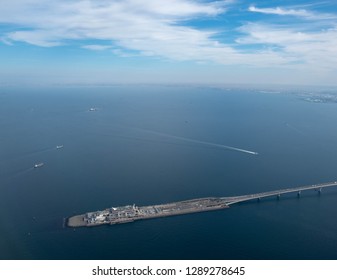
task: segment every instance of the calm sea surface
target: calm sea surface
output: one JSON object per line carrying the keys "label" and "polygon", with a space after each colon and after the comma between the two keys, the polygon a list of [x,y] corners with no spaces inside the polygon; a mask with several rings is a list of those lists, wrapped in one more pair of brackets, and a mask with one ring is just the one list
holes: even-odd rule
{"label": "calm sea surface", "polygon": [[[109,87],[62,87],[26,89],[0,88],[0,259],[337,259],[337,188],[325,189],[321,195],[310,190],[297,199],[296,194],[235,205],[227,210],[141,221],[124,225],[73,229],[63,227],[64,217],[126,204],[149,205],[208,196],[231,196],[337,180],[337,104],[321,104],[306,102],[291,94],[260,93],[252,90],[225,90],[196,87],[133,86]],[[258,156],[215,147],[206,143],[215,143],[258,152]],[[205,144],[174,138],[181,137],[205,142]],[[34,164],[44,162],[44,167],[33,169]],[[64,145],[63,149],[56,149],[56,145]]]}

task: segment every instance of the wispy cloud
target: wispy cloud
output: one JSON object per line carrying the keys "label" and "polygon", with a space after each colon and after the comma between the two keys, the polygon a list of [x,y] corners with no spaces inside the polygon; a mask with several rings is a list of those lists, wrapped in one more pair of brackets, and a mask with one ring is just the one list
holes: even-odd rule
{"label": "wispy cloud", "polygon": [[13,45],[12,41],[9,40],[5,37],[0,37],[0,42],[10,46]]}
{"label": "wispy cloud", "polygon": [[145,1],[137,0],[118,0],[114,1],[104,0],[100,1],[80,0],[67,1],[63,0],[56,1],[38,0],[14,0],[0,8],[0,22],[14,24],[22,28],[17,31],[7,33],[4,38],[8,41],[22,41],[27,43],[45,47],[50,47],[65,44],[70,40],[84,40],[91,39],[112,41],[117,46],[139,51],[149,54],[177,58],[181,57],[177,49],[183,47],[191,48],[192,47],[210,46],[213,42],[209,38],[215,33],[208,31],[201,31],[178,23],[182,21],[200,16],[213,17],[224,12],[229,1],[198,2],[187,0],[149,0]]}
{"label": "wispy cloud", "polygon": [[[335,15],[314,12],[301,8],[258,8],[252,5],[247,9],[252,12],[279,16],[293,16],[298,18],[315,20],[329,20],[324,30],[314,30],[309,27],[303,30],[296,27],[293,22],[289,25],[285,24],[281,26],[273,25],[262,19],[257,23],[252,22],[242,25],[241,20],[237,22],[235,27],[231,26],[229,32],[236,37],[236,41],[227,39],[220,31],[225,27],[218,24],[218,28],[206,29],[196,25],[188,25],[187,20],[225,18],[232,5],[241,3],[234,0],[214,1],[188,0],[95,0],[11,0],[2,5],[0,11],[0,23],[12,26],[9,30],[2,35],[2,41],[7,43],[24,42],[43,47],[52,47],[83,42],[82,48],[94,51],[110,50],[112,55],[125,56],[136,55],[182,61],[187,60],[216,63],[227,65],[269,66],[274,67],[291,66],[295,64],[312,65],[316,67],[336,67],[337,51]],[[220,24],[225,25],[226,21],[221,19]]]}
{"label": "wispy cloud", "polygon": [[83,46],[82,47],[82,48],[95,51],[102,51],[107,50],[112,48],[111,46],[103,45],[85,45]]}
{"label": "wispy cloud", "polygon": [[312,31],[300,31],[293,27],[251,23],[240,28],[240,31],[247,34],[236,41],[240,44],[257,44],[278,48],[278,52],[284,56],[290,61],[302,64],[306,67],[321,67],[335,69],[337,61],[337,28],[331,28],[326,30]]}
{"label": "wispy cloud", "polygon": [[13,0],[0,8],[0,22],[24,26],[25,31],[10,32],[7,37],[13,40],[20,40],[37,45],[48,46],[63,43],[63,40],[92,38],[97,39],[113,39],[122,40],[131,37],[138,39],[146,37],[150,39],[173,39],[181,36],[183,31],[188,35],[198,33],[191,28],[180,29],[175,26],[179,21],[200,16],[215,16],[225,11],[227,1],[218,1],[207,3],[198,2],[187,0],[149,0],[145,1],[139,0],[118,0],[114,1],[108,0],[97,1],[89,0],[74,0],[70,1],[62,0],[57,1],[39,0]]}
{"label": "wispy cloud", "polygon": [[[175,60],[185,60],[208,61],[225,64],[254,64],[286,63],[283,58],[269,51],[264,54],[271,60],[266,60],[262,63],[258,56],[265,51],[247,54],[241,52],[230,46],[213,39],[213,36],[217,34],[217,30],[209,30],[199,29],[184,25],[185,20],[201,17],[213,17],[224,13],[233,0],[208,2],[187,0],[149,0],[145,1],[139,0],[120,0],[114,1],[104,0],[100,1],[80,0],[67,1],[63,0],[56,1],[38,0],[14,0],[0,10],[0,21],[25,26],[24,30],[6,33],[7,40],[20,41],[44,47],[51,47],[66,44],[72,40],[86,40],[109,41],[113,42],[111,47],[115,49],[124,49],[138,52],[142,55],[167,58]],[[103,47],[99,44],[83,45],[84,48],[95,50],[107,49],[108,45]]]}
{"label": "wispy cloud", "polygon": [[[281,21],[267,19],[254,22],[247,23],[239,27],[239,31],[246,35],[237,38],[236,42],[241,45],[258,45],[262,47],[277,50],[278,54],[286,58],[289,62],[297,67],[324,69],[335,69],[337,61],[337,15],[329,13],[316,12],[303,8],[306,7],[312,7],[312,5],[292,7],[283,7],[261,8],[252,5],[247,9],[252,12],[270,15],[283,16],[291,16],[299,19],[297,20]],[[310,20],[310,24],[306,23]]]}
{"label": "wispy cloud", "polygon": [[315,20],[326,20],[337,19],[336,15],[327,13],[322,13],[314,12],[304,9],[283,8],[279,7],[267,8],[257,8],[257,7],[253,5],[248,8],[249,12],[254,12],[258,13],[285,16],[292,16]]}

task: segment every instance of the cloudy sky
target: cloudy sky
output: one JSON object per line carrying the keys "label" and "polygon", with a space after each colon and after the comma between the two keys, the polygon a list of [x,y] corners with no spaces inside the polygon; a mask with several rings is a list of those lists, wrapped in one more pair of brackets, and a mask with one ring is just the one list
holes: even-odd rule
{"label": "cloudy sky", "polygon": [[215,1],[205,0],[12,0],[0,0],[0,83],[136,83],[140,82],[153,83],[195,83],[268,84],[337,85],[337,4],[335,0],[319,1],[295,0],[255,1],[233,0]]}

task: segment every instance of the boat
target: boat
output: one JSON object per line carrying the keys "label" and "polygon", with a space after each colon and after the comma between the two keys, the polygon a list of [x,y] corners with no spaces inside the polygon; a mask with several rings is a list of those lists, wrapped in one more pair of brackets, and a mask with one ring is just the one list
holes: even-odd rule
{"label": "boat", "polygon": [[60,149],[64,147],[63,145],[58,145],[57,144],[56,149]]}
{"label": "boat", "polygon": [[34,165],[34,168],[38,168],[43,166],[45,164],[41,162],[42,163],[38,163]]}
{"label": "boat", "polygon": [[94,111],[97,111],[99,109],[97,108],[93,107],[88,110],[92,112]]}

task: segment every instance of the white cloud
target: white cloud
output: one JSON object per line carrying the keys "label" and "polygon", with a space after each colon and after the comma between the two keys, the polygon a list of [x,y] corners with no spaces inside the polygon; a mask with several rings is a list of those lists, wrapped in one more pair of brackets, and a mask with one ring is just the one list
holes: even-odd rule
{"label": "white cloud", "polygon": [[[215,17],[224,14],[233,0],[221,1],[173,0],[54,0],[1,0],[7,2],[0,7],[0,23],[7,24],[17,27],[17,31],[10,31],[2,36],[2,41],[7,43],[19,41],[44,47],[52,47],[65,44],[71,44],[72,40],[84,41],[82,48],[96,51],[110,49],[115,55],[124,56],[129,56],[135,53],[145,56],[149,56],[175,60],[191,60],[199,62],[212,62],[229,65],[269,66],[280,67],[299,63],[332,68],[337,59],[336,50],[336,30],[332,27],[328,30],[312,32],[308,30],[299,30],[293,27],[285,26],[281,27],[262,24],[247,24],[239,29],[240,34],[236,44],[225,44],[216,40],[214,35],[219,35],[216,30],[207,30],[185,25],[186,20],[202,17]],[[314,19],[327,19],[328,15],[315,13],[300,9],[270,8],[261,9],[251,5],[249,11],[267,14],[288,15]],[[258,48],[237,48],[243,46],[257,44],[263,46]]]}
{"label": "white cloud", "polygon": [[[183,25],[184,21],[196,17],[212,17],[225,12],[227,5],[233,2],[232,0],[207,2],[203,1],[181,0],[103,0],[99,1],[85,0],[58,1],[38,0],[13,0],[0,11],[0,22],[24,26],[26,30],[11,32],[7,33],[7,40],[20,41],[44,47],[51,47],[66,43],[70,40],[101,40],[114,42],[111,47],[119,50],[124,49],[134,51],[146,56],[152,56],[180,60],[208,61],[226,64],[261,64],[268,65],[275,62],[286,63],[277,53],[265,52],[266,57],[270,59],[262,62],[258,56],[262,53],[252,54],[244,54],[227,45],[220,43],[212,38],[217,32],[213,30],[202,30]],[[84,48],[95,50],[108,48],[95,43],[94,45],[83,45]],[[117,50],[116,54],[125,52]]]}
{"label": "white cloud", "polygon": [[293,8],[283,8],[279,7],[273,8],[258,8],[252,5],[248,10],[254,12],[265,14],[284,16],[294,16],[306,20],[310,20],[310,24],[303,24],[299,21],[282,22],[277,25],[263,22],[245,24],[238,29],[246,35],[237,39],[237,43],[244,45],[258,45],[275,49],[281,55],[297,65],[296,67],[324,69],[336,69],[337,57],[337,16],[333,14],[313,12],[305,9]]}
{"label": "white cloud", "polygon": [[108,50],[106,49],[111,49],[112,47],[113,46],[101,45],[85,45],[83,46],[82,47],[82,48],[90,50],[99,51]]}
{"label": "white cloud", "polygon": [[17,41],[22,41],[33,45],[37,45],[43,47],[53,47],[61,45],[61,43],[59,40],[61,37],[56,34],[50,34],[48,30],[34,30],[30,31],[17,31],[7,34],[6,40],[10,42]]}
{"label": "white cloud", "polygon": [[54,1],[40,0],[11,0],[0,9],[0,22],[24,27],[24,30],[7,33],[7,39],[15,41],[21,41],[45,47],[65,44],[67,40],[82,39],[106,40],[113,41],[116,45],[127,48],[138,49],[137,45],[143,46],[140,51],[154,52],[160,54],[160,50],[153,50],[150,45],[169,45],[173,48],[177,45],[207,45],[211,42],[209,38],[213,33],[179,25],[180,21],[199,16],[214,16],[224,12],[227,1],[199,2],[188,0],[146,0],[103,0],[99,1],[87,0],[73,0],[69,1],[63,0]]}
{"label": "white cloud", "polygon": [[326,20],[337,19],[336,15],[325,13],[317,13],[303,9],[282,8],[281,7],[271,8],[258,8],[252,5],[247,9],[251,12],[261,13],[266,14],[271,14],[283,16],[294,16],[308,19],[317,20]]}
{"label": "white cloud", "polygon": [[11,40],[7,40],[9,39],[6,37],[0,37],[0,42],[1,42],[7,45],[12,46],[13,44]]}
{"label": "white cloud", "polygon": [[300,31],[294,28],[257,24],[250,23],[240,28],[240,31],[246,33],[247,35],[237,40],[238,44],[259,44],[279,48],[279,53],[283,53],[284,57],[295,62],[302,62],[305,66],[320,67],[334,69],[336,69],[337,57],[337,28],[333,28],[325,30],[313,31]]}

